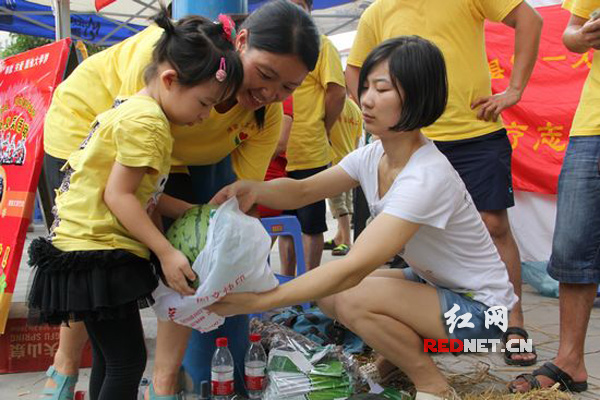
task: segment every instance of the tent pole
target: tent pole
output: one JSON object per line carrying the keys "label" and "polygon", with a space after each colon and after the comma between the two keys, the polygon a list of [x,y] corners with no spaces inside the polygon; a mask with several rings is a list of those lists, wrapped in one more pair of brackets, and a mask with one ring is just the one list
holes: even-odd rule
{"label": "tent pole", "polygon": [[71,36],[70,17],[70,0],[52,0],[52,7],[54,12],[55,20],[55,37],[56,41],[66,38]]}

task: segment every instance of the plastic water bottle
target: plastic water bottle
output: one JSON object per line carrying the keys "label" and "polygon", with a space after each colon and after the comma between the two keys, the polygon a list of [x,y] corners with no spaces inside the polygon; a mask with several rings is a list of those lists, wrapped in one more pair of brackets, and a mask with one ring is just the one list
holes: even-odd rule
{"label": "plastic water bottle", "polygon": [[233,358],[228,348],[228,342],[227,338],[218,338],[216,341],[217,348],[212,358],[211,366],[212,400],[231,400],[234,394],[234,363]]}
{"label": "plastic water bottle", "polygon": [[257,334],[252,334],[250,337],[250,345],[245,356],[245,383],[249,399],[262,399],[265,384],[265,380],[267,357],[264,349],[261,344],[261,336]]}

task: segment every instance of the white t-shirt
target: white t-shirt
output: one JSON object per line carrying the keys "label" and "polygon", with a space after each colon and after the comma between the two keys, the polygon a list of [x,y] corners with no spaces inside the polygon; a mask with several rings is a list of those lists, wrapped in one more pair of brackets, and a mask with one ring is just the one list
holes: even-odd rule
{"label": "white t-shirt", "polygon": [[339,164],[351,177],[361,184],[373,218],[382,212],[421,225],[417,232],[406,245],[401,255],[417,274],[431,284],[460,293],[468,293],[476,300],[488,306],[506,306],[510,311],[518,299],[509,280],[507,271],[475,206],[461,179],[450,163],[431,141],[425,144],[414,153],[404,168],[397,176],[386,194],[380,199],[378,193],[378,165],[385,151],[380,140],[349,153]]}

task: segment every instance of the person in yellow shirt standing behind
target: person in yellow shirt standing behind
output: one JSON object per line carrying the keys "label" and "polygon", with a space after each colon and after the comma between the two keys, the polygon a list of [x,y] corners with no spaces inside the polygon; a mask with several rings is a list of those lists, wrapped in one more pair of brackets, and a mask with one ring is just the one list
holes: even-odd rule
{"label": "person in yellow shirt standing behind", "polygon": [[[327,168],[331,160],[329,138],[331,129],[343,109],[346,95],[344,76],[339,54],[329,39],[321,34],[321,48],[316,68],[310,72],[301,85],[293,94],[294,108],[294,119],[286,153],[288,162],[287,166],[288,176],[293,179],[302,179],[310,177]],[[297,210],[286,211],[287,214],[296,215],[299,220],[303,235],[303,244],[307,269],[312,269],[320,265],[324,242],[323,233],[327,230],[325,201],[320,201]],[[293,271],[295,256],[291,238],[281,236],[279,246],[282,262],[282,271]],[[289,0],[309,13],[312,8],[313,0]]]}
{"label": "person in yellow shirt standing behind", "polygon": [[[434,42],[442,51],[448,68],[449,96],[445,112],[433,125],[423,129],[424,134],[438,146],[462,178],[506,266],[517,296],[521,298],[521,269],[519,251],[510,229],[507,210],[514,205],[511,170],[511,146],[499,115],[503,110],[516,104],[520,100],[536,61],[542,25],[542,20],[538,13],[523,0],[425,0],[416,2],[411,0],[376,0],[361,16],[355,41],[349,55],[345,78],[352,96],[356,98],[359,70],[371,50],[384,40],[401,35],[418,35]],[[485,50],[484,25],[486,20],[501,22],[515,30],[515,58],[509,86],[504,92],[492,95],[490,74]],[[511,311],[504,339],[527,339],[520,300]],[[537,356],[534,352],[505,353],[505,363],[512,365],[525,366],[535,364]],[[380,372],[385,373],[384,363],[380,363]]]}
{"label": "person in yellow shirt standing behind", "polygon": [[[355,102],[347,97],[345,103],[343,111],[331,130],[332,158],[332,166],[337,164],[347,155],[356,149],[357,144],[362,132],[362,126],[363,122],[361,110]],[[347,191],[335,197],[328,199],[329,207],[334,217],[337,221],[337,232],[334,238],[326,242],[324,248],[332,250],[332,255],[337,256],[344,256],[350,251],[351,237],[350,220],[353,212],[352,191]]]}
{"label": "person in yellow shirt standing behind", "polygon": [[[547,272],[560,283],[559,305],[560,317],[560,337],[558,353],[552,362],[548,362],[530,374],[519,375],[510,385],[511,392],[525,392],[539,388],[547,388],[559,383],[559,390],[581,392],[588,389],[587,380],[588,376],[584,356],[585,339],[592,308],[600,281],[600,162],[600,57],[596,54],[593,60],[591,70],[587,78],[573,122],[568,146],[559,178],[556,222],[553,240],[552,252]],[[591,49],[600,50],[600,0],[566,0],[562,6],[572,14],[563,35],[563,42],[570,51],[577,53],[586,53]]]}

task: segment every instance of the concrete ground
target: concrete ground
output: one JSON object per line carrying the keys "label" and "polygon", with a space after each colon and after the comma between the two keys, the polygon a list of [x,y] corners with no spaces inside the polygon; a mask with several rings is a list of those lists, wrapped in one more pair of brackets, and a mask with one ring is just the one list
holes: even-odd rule
{"label": "concrete ground", "polygon": [[[538,354],[538,366],[544,362],[552,359],[558,348],[559,338],[559,330],[558,299],[544,297],[538,294],[530,286],[524,285],[523,298],[526,326],[534,341]],[[449,354],[436,356],[436,361],[449,374],[454,376],[469,375],[477,375],[476,371],[489,368],[488,375],[481,385],[455,378],[451,381],[470,385],[477,391],[493,386],[500,388],[509,380],[518,374],[532,371],[536,366],[527,368],[511,367],[504,364],[501,353],[488,353],[484,354],[454,356]],[[586,363],[590,377],[588,381],[590,387],[587,392],[576,397],[582,399],[600,399],[600,305],[598,301],[592,312],[586,344]],[[30,400],[37,399],[45,380],[44,372],[10,374],[0,375],[0,400]],[[150,376],[153,363],[153,352],[156,335],[156,321],[152,310],[144,310],[142,314],[149,355],[145,376]],[[30,271],[24,259],[21,264],[14,298],[15,302],[24,302]],[[90,369],[82,369],[77,387],[78,390],[87,390]],[[325,235],[326,240],[334,236],[336,229],[336,223],[329,215],[328,220],[329,231]],[[37,227],[35,232],[28,234],[26,245],[36,236],[45,234],[43,227]],[[279,270],[279,259],[275,245],[271,259],[275,270]],[[324,251],[323,263],[334,258],[329,251]]]}

